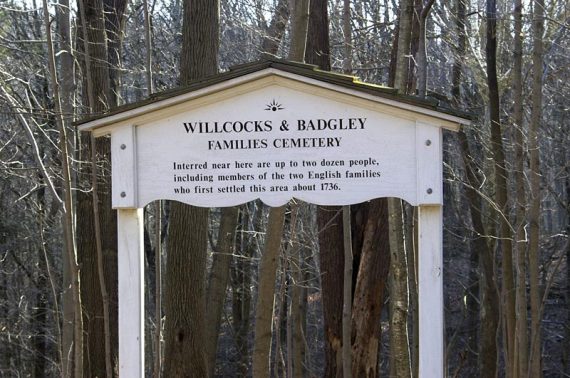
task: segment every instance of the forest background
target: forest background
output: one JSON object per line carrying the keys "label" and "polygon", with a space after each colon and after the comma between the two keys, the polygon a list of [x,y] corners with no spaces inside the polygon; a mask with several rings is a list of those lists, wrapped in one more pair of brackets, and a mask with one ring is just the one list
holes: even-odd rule
{"label": "forest background", "polygon": [[[570,223],[569,40],[570,5],[565,1],[480,0],[476,1],[392,0],[373,1],[277,0],[86,0],[49,2],[1,0],[0,11],[0,376],[117,376],[117,312],[116,215],[110,206],[109,141],[78,134],[72,122],[168,90],[267,55],[315,64],[322,69],[356,75],[367,82],[395,87],[401,93],[427,97],[474,114],[474,122],[456,135],[444,133],[444,283],[446,324],[446,371],[449,376],[513,377],[570,376]],[[417,376],[417,297],[414,208],[396,199],[380,199],[346,208],[317,206],[295,202],[281,208],[269,209],[258,201],[225,209],[199,209],[177,203],[155,203],[145,208],[146,354],[147,376],[320,376],[335,377]],[[353,254],[344,254],[347,239]],[[351,298],[343,310],[343,298]]]}

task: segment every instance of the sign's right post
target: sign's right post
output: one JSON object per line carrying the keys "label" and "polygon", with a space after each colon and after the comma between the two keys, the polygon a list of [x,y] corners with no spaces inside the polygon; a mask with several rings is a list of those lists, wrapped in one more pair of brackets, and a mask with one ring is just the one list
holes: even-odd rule
{"label": "sign's right post", "polygon": [[444,323],[443,303],[442,254],[442,205],[420,205],[419,210],[418,221],[419,225],[418,252],[418,280],[419,324],[419,377],[444,377],[444,343],[443,339],[444,333],[443,327]]}
{"label": "sign's right post", "polygon": [[418,300],[419,322],[419,377],[424,378],[444,377],[444,323],[443,300],[443,229],[442,206],[443,202],[442,143],[443,138],[441,129],[434,125],[422,122],[416,122],[416,175],[418,207]]}

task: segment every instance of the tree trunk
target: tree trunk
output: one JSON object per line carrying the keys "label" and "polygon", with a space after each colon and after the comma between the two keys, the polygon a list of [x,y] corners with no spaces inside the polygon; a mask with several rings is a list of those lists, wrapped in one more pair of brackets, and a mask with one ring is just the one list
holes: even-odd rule
{"label": "tree trunk", "polygon": [[[110,181],[100,179],[97,183],[98,190],[96,197],[87,191],[79,191],[77,195],[78,209],[78,243],[81,254],[84,318],[86,333],[84,351],[89,357],[85,362],[84,375],[89,376],[106,376],[106,360],[116,361],[118,341],[117,257],[116,251],[117,239],[116,212],[111,209],[111,192]],[[97,113],[104,111],[115,104],[111,102],[111,91],[107,58],[107,39],[102,0],[87,2],[79,0],[78,4],[83,27],[80,34],[85,41],[78,45],[84,50],[86,58],[84,62],[84,92],[92,112]],[[110,142],[108,138],[98,138],[95,145],[96,153],[92,153],[91,137],[85,134],[82,138],[81,161],[92,162],[92,156],[96,156],[98,160],[97,164],[103,167],[98,177],[110,177]],[[104,257],[103,266],[106,284],[109,289],[109,314],[105,314],[104,300],[102,296],[98,265],[97,238],[102,242],[100,247]],[[92,167],[83,164],[79,174],[79,184],[91,189]],[[98,198],[100,234],[97,233],[93,209],[94,197]],[[111,350],[110,359],[106,354],[104,341],[108,337],[110,338]],[[111,334],[107,335],[105,331],[105,320],[109,316],[109,327]],[[87,44],[88,50],[84,48]]]}
{"label": "tree trunk", "polygon": [[317,207],[317,224],[319,235],[319,258],[321,278],[321,289],[323,312],[323,321],[325,344],[325,364],[324,377],[342,377],[342,317],[343,301],[339,293],[343,292],[343,282],[338,278],[344,269],[343,244],[342,211],[342,207]]}
{"label": "tree trunk", "polygon": [[343,65],[342,63],[344,73],[349,75],[352,74],[353,67],[352,60],[352,39],[351,16],[351,0],[343,0],[342,28],[344,37],[344,48]]}
{"label": "tree trunk", "polygon": [[293,0],[294,3],[292,16],[291,37],[291,44],[288,59],[296,61],[304,61],[306,46],[309,17],[309,0]]}
{"label": "tree trunk", "polygon": [[152,338],[153,342],[152,343],[154,351],[153,371],[154,377],[161,377],[162,363],[162,250],[163,252],[162,244],[162,217],[163,211],[162,200],[157,200],[155,203],[155,234],[154,263],[154,275],[155,291],[154,312],[155,330]]}
{"label": "tree trunk", "polygon": [[[375,317],[382,310],[383,290],[387,277],[387,265],[382,266],[379,274],[376,267],[367,267],[356,262],[361,254],[368,253],[362,250],[364,229],[378,221],[378,212],[368,211],[368,207],[375,209],[386,206],[386,199],[379,199],[367,204],[357,206],[351,219],[359,219],[353,231],[358,234],[356,241],[353,235],[353,252],[355,256],[355,275],[360,277],[361,282],[355,285],[356,291],[361,290],[359,298],[356,292],[353,300],[352,331],[353,376],[358,376],[369,368],[376,370],[377,356],[373,351],[378,351],[379,331],[379,317]],[[343,289],[342,281],[337,278],[343,275],[344,268],[343,239],[341,207],[317,207],[317,218],[319,237],[321,281],[325,342],[325,377],[342,377],[342,301],[338,295]],[[329,57],[327,12],[325,2],[312,3],[312,12],[309,28],[311,36],[307,53],[307,63],[318,63],[321,69],[330,69]],[[369,243],[374,253],[369,257],[383,261],[388,261],[389,253],[387,248],[379,248],[377,243]],[[366,312],[371,308],[375,309],[372,315]],[[366,289],[370,294],[370,298],[365,295]],[[384,224],[388,214],[384,212]],[[389,237],[386,230],[385,241]],[[378,291],[378,285],[383,289]]]}
{"label": "tree trunk", "polygon": [[[273,355],[273,365],[272,370],[275,377],[288,374],[286,364],[290,362],[288,353],[283,353],[282,342],[284,338],[287,345],[287,339],[290,334],[287,329],[290,324],[290,320],[288,302],[290,283],[287,270],[289,265],[289,261],[285,255],[280,253],[280,274],[276,281],[276,286],[279,286],[279,292],[274,294],[273,331],[273,335],[275,335],[274,341],[272,341],[272,345],[275,345],[275,351],[269,353]],[[287,228],[287,219],[285,219],[284,228]],[[283,230],[284,236],[286,231]]]}
{"label": "tree trunk", "polygon": [[[154,281],[154,322],[155,326],[151,339],[151,348],[153,351],[153,377],[161,377],[162,355],[162,249],[162,225],[163,203],[162,199],[154,202],[154,225],[155,229],[154,236],[154,268],[149,263],[149,274],[151,278],[154,272],[154,279],[150,282]],[[145,42],[145,72],[147,92],[147,96],[153,95],[154,91],[152,63],[152,27],[151,16],[149,8],[148,0],[143,0]],[[150,284],[149,288],[153,288]]]}
{"label": "tree trunk", "polygon": [[[342,377],[342,321],[343,301],[339,293],[343,292],[343,281],[337,278],[343,274],[344,268],[342,206],[317,206],[317,222],[319,250],[320,285],[321,289],[323,311],[324,347],[325,360],[324,377]],[[311,37],[307,41],[307,47],[305,57],[307,63],[316,64],[321,70],[330,70],[329,20],[326,0],[311,0],[310,5],[311,9],[310,14],[308,32]]]}
{"label": "tree trunk", "polygon": [[[402,201],[394,198],[388,199],[389,225],[390,263],[389,282],[390,300],[389,304],[390,312],[390,366],[391,374],[400,377],[411,377],[411,366],[408,330],[409,291],[408,282],[408,270],[410,267],[407,260],[409,249],[404,248],[404,242]],[[415,269],[412,265],[411,269]]]}
{"label": "tree trunk", "polygon": [[540,214],[541,192],[540,185],[541,177],[539,147],[539,131],[542,120],[542,93],[543,59],[544,8],[544,0],[535,0],[533,11],[533,50],[532,63],[533,67],[532,102],[532,110],[529,131],[528,142],[530,166],[530,206],[528,215],[529,219],[529,273],[531,316],[531,331],[529,375],[538,378],[542,377],[541,338],[541,323],[540,262]]}
{"label": "tree trunk", "polygon": [[[165,360],[164,375],[168,377],[186,376],[191,377],[207,377],[209,371],[205,352],[203,345],[205,334],[205,279],[207,251],[208,209],[191,206],[174,201],[171,205],[170,215],[165,293],[164,297],[166,318],[165,327]],[[184,21],[182,35],[182,46],[180,66],[181,76],[181,84],[187,84],[193,80],[215,74],[218,68],[217,56],[219,43],[219,0],[184,0]]]}
{"label": "tree trunk", "polygon": [[305,54],[305,62],[311,64],[315,64],[322,70],[329,71],[331,67],[330,62],[330,57],[329,34],[328,30],[329,22],[327,2],[326,0],[310,0],[310,11],[308,29],[308,34],[312,38],[307,38]]}
{"label": "tree trunk", "polygon": [[[343,248],[344,261],[343,274],[343,294],[342,317],[342,358],[343,364],[342,369],[344,378],[351,378],[353,369],[352,358],[352,329],[353,281],[353,257],[351,227],[351,216],[350,205],[342,206]],[[342,23],[344,50],[344,54],[342,64],[343,72],[348,75],[352,74],[353,67],[352,58],[352,38],[351,15],[351,0],[343,0]]]}
{"label": "tree trunk", "polygon": [[252,259],[259,248],[259,236],[258,232],[261,231],[261,226],[263,215],[263,208],[261,203],[253,202],[242,206],[240,213],[239,229],[236,236],[236,250],[238,253],[234,259],[232,270],[232,308],[233,320],[232,324],[235,335],[236,346],[238,358],[237,363],[236,375],[243,377],[248,376],[249,359],[248,336],[252,295],[251,290],[251,284],[253,280],[252,263]]}
{"label": "tree trunk", "polygon": [[[565,348],[562,356],[563,370],[566,374],[570,375],[570,301],[566,300],[566,325],[564,331],[564,342]],[[566,190],[566,235],[570,235],[570,165],[566,165],[565,172],[566,170],[566,184],[565,182]],[[566,298],[570,298],[570,264],[566,263]],[[566,261],[570,261],[570,241],[566,241]],[[567,156],[566,160],[570,161],[570,150],[567,150],[566,155]],[[570,141],[570,137],[566,135],[567,141]]]}
{"label": "tree trunk", "polygon": [[[269,374],[269,356],[271,341],[271,321],[273,313],[273,295],[275,279],[284,221],[285,211],[285,206],[270,208],[266,238],[266,243],[260,267],[258,302],[256,312],[255,334],[253,358],[253,377],[263,377]],[[307,38],[309,2],[308,0],[295,0],[291,32],[291,46],[288,59],[296,61],[303,61],[305,52]]]}
{"label": "tree trunk", "polygon": [[404,216],[407,218],[404,223],[405,227],[404,233],[407,245],[410,245],[409,251],[407,255],[408,259],[408,282],[410,305],[413,312],[411,317],[412,327],[412,339],[409,346],[411,358],[411,377],[417,377],[419,373],[419,319],[418,276],[417,272],[418,262],[418,252],[417,248],[419,240],[419,236],[417,231],[419,227],[417,216],[417,208],[405,204],[405,211]]}
{"label": "tree trunk", "polygon": [[466,194],[470,209],[471,222],[473,225],[472,248],[479,256],[480,272],[479,293],[480,299],[480,318],[481,326],[479,338],[479,375],[489,377],[496,377],[498,373],[498,361],[497,332],[499,325],[499,313],[500,309],[497,284],[496,283],[494,255],[484,236],[486,233],[483,220],[481,198],[477,190],[479,181],[475,173],[476,169],[471,161],[472,157],[466,135],[463,131],[459,133],[461,152],[466,172]]}
{"label": "tree trunk", "polygon": [[205,283],[208,213],[208,209],[193,207],[177,202],[171,203],[167,245],[168,255],[164,298],[166,319],[165,326],[165,352],[164,373],[165,377],[208,377],[208,372],[206,356],[204,348],[205,326]]}
{"label": "tree trunk", "polygon": [[[387,203],[389,230],[390,260],[390,368],[392,373],[401,376],[409,377],[412,373],[408,332],[409,290],[408,281],[408,263],[407,252],[404,242],[403,214],[402,209],[403,204],[400,199],[388,198]],[[411,26],[412,19],[413,1],[403,1],[400,5],[400,16],[398,22],[397,58],[394,76],[394,87],[404,94],[407,90],[409,77],[406,56],[410,54]],[[411,240],[407,242],[411,244]]]}
{"label": "tree trunk", "polygon": [[[59,7],[56,8],[57,26],[60,38],[61,50],[59,59],[61,66],[60,85],[62,102],[61,104],[63,114],[68,115],[66,121],[66,126],[70,132],[69,121],[73,119],[74,110],[73,106],[74,102],[74,58],[72,54],[71,29],[71,14],[69,4],[69,0],[62,0]],[[73,341],[73,298],[69,289],[64,289],[62,297],[62,318],[61,353],[62,359],[61,363],[62,369],[62,375],[66,377],[70,375],[69,368],[72,366],[71,355],[67,352],[71,350]],[[71,274],[69,264],[64,264],[63,269],[63,288],[69,288],[71,285]],[[75,142],[76,138],[73,136],[69,138],[69,147],[74,159],[77,159]],[[75,174],[72,172],[72,187],[76,186]]]}
{"label": "tree trunk", "polygon": [[126,19],[124,15],[129,0],[103,0],[103,5],[108,54],[109,78],[110,82],[109,103],[115,106],[122,104],[120,96],[121,82],[121,69],[122,45],[124,30]]}
{"label": "tree trunk", "polygon": [[[467,319],[468,337],[468,348],[469,353],[466,357],[465,369],[469,372],[477,370],[477,358],[481,359],[484,356],[489,356],[489,361],[480,365],[491,366],[496,366],[497,349],[494,342],[497,329],[488,335],[481,334],[481,340],[487,340],[486,345],[493,341],[494,347],[488,353],[476,353],[479,349],[478,318],[481,307],[479,298],[496,298],[496,287],[492,288],[489,284],[483,288],[479,266],[481,265],[480,256],[484,254],[492,259],[492,254],[482,236],[483,222],[481,218],[481,212],[479,196],[474,189],[478,180],[474,173],[473,160],[465,132],[461,131],[459,137],[460,152],[466,173],[466,181],[465,190],[467,194],[467,203],[471,207],[466,224],[478,225],[472,234],[479,234],[469,238],[470,264],[468,285],[466,296],[465,310]],[[461,87],[463,63],[466,52],[467,40],[465,26],[467,16],[465,0],[456,0],[455,6],[457,15],[455,25],[458,37],[458,41],[454,53],[454,62],[452,70],[452,85],[451,92],[454,106],[461,109],[462,105]],[[484,290],[488,293],[484,297],[478,293]],[[497,327],[498,318],[490,321]],[[484,281],[493,282],[491,278]],[[495,290],[495,297],[491,294]],[[490,374],[495,374],[493,369]]]}
{"label": "tree trunk", "polygon": [[[99,203],[98,190],[99,192],[98,181],[96,143],[95,137],[90,133],[89,138],[91,170],[91,184],[94,234],[99,287],[102,301],[104,346],[104,355],[106,378],[112,378],[113,374],[111,351],[111,338],[109,314],[109,298],[105,281],[104,264],[104,260],[102,248],[102,239],[100,219]],[[94,104],[94,96],[91,66],[92,62],[91,60],[89,43],[87,29],[85,22],[83,22],[82,27],[85,56],[86,79],[89,104]],[[83,21],[86,19],[85,4],[80,0],[80,10]]]}
{"label": "tree trunk", "polygon": [[270,373],[269,359],[271,347],[271,325],[273,317],[273,302],[279,254],[285,214],[285,206],[270,209],[266,235],[266,240],[263,254],[261,258],[259,270],[258,299],[255,318],[255,335],[253,355],[253,377],[258,378],[267,377]]}
{"label": "tree trunk", "polygon": [[356,207],[353,217],[353,251],[359,251],[359,262],[354,293],[352,319],[352,356],[353,360],[352,372],[354,377],[376,377],[377,375],[379,345],[381,333],[380,324],[380,314],[382,310],[386,285],[390,263],[389,236],[389,228],[386,220],[388,216],[388,205],[386,199],[376,199]]}
{"label": "tree trunk", "polygon": [[271,56],[276,56],[280,46],[289,18],[290,13],[288,4],[288,0],[279,0],[269,27],[267,29],[263,38],[262,47],[262,52]]}
{"label": "tree trunk", "polygon": [[[486,233],[483,220],[481,197],[477,191],[481,184],[481,180],[476,176],[477,169],[474,163],[474,158],[465,132],[463,130],[458,133],[460,144],[461,154],[466,174],[466,184],[465,189],[470,211],[470,219],[473,226],[473,235],[469,238],[471,246],[472,253],[477,254],[480,268],[479,283],[479,311],[481,324],[478,347],[478,368],[480,376],[496,377],[498,373],[498,360],[497,333],[499,325],[499,304],[498,289],[496,284],[494,254],[484,236]],[[458,54],[454,65],[452,95],[459,106],[462,59],[463,54]],[[462,21],[461,29],[466,24]]]}
{"label": "tree trunk", "polygon": [[343,290],[342,334],[342,349],[343,371],[343,378],[352,378],[352,352],[351,348],[352,324],[352,287],[353,265],[353,257],[351,233],[351,220],[350,205],[342,206],[344,259]]}
{"label": "tree trunk", "polygon": [[147,88],[147,95],[150,96],[154,91],[153,79],[152,60],[152,27],[151,16],[150,14],[148,0],[143,0],[144,19],[145,41],[145,53],[146,57],[145,62],[145,73]]}
{"label": "tree trunk", "polygon": [[427,54],[426,27],[428,17],[435,0],[428,0],[426,4],[424,5],[419,16],[419,38],[418,51],[416,55],[417,67],[417,94],[421,97],[425,97],[427,94]]}
{"label": "tree trunk", "polygon": [[[62,221],[63,237],[65,248],[67,254],[65,263],[69,264],[73,302],[73,345],[73,368],[74,376],[78,377],[82,375],[83,371],[84,354],[82,349],[84,326],[82,319],[82,310],[80,278],[80,272],[77,257],[77,250],[75,246],[75,232],[73,218],[74,213],[71,182],[71,156],[69,152],[69,144],[67,134],[67,125],[63,117],[55,59],[54,48],[50,26],[50,17],[47,0],[43,0],[43,9],[44,23],[47,40],[48,63],[53,95],[55,116],[59,134],[59,143],[60,157],[62,164],[62,185],[64,197],[63,204]],[[67,372],[71,372],[71,366]]]}
{"label": "tree trunk", "polygon": [[299,292],[298,296],[299,300],[294,304],[298,307],[295,325],[295,331],[293,335],[293,339],[295,348],[295,376],[299,378],[307,376],[307,365],[309,361],[307,359],[307,316],[308,300],[307,295],[308,291],[306,285],[309,278],[308,265],[306,261],[308,257],[307,254],[308,250],[303,244],[297,248],[299,248],[299,256],[301,267],[298,279],[300,283],[297,288]]}
{"label": "tree trunk", "polygon": [[293,372],[292,377],[301,378],[305,376],[305,340],[306,306],[306,293],[304,280],[306,267],[304,261],[304,248],[301,242],[301,236],[304,232],[305,219],[302,216],[309,205],[305,203],[301,203],[296,206],[294,215],[291,221],[291,232],[289,254],[289,258],[291,259],[290,272],[292,278],[290,306],[291,310],[291,315],[290,319],[292,324],[292,360]]}
{"label": "tree trunk", "polygon": [[35,280],[37,287],[34,306],[30,318],[31,324],[33,328],[33,335],[31,340],[33,351],[35,355],[33,367],[33,377],[41,378],[47,376],[46,362],[50,357],[48,351],[47,338],[48,340],[47,327],[47,314],[48,304],[47,293],[48,281],[46,275],[46,262],[43,258],[42,247],[38,248],[38,255],[37,264],[41,269],[38,273]]}
{"label": "tree trunk", "polygon": [[508,218],[509,214],[507,206],[507,174],[500,118],[500,109],[499,88],[496,65],[497,55],[496,0],[487,0],[486,7],[487,23],[486,42],[487,82],[488,86],[489,108],[491,127],[491,150],[494,161],[495,202],[497,214],[499,239],[497,240],[502,256],[502,281],[501,300],[503,309],[504,337],[505,343],[504,347],[507,370],[512,371],[515,361],[514,351],[516,314],[515,309],[515,291],[513,274],[512,243],[512,235]]}
{"label": "tree trunk", "polygon": [[184,20],[182,36],[183,40],[180,65],[181,74],[180,81],[183,86],[194,80],[213,75],[218,72],[218,64],[217,57],[219,46],[219,0],[184,0]]}
{"label": "tree trunk", "polygon": [[402,93],[406,93],[406,88],[408,81],[408,73],[410,45],[411,37],[413,12],[414,10],[414,0],[402,0],[400,3],[400,12],[398,24],[399,25],[398,32],[398,50],[396,62],[396,71],[394,84],[394,88],[399,89]]}
{"label": "tree trunk", "polygon": [[528,377],[528,334],[527,317],[526,252],[527,248],[526,235],[526,200],[524,162],[525,158],[524,154],[523,103],[524,99],[523,94],[522,63],[523,48],[522,33],[522,0],[515,0],[514,9],[514,34],[513,91],[514,108],[513,113],[514,157],[516,198],[515,205],[515,228],[516,234],[514,248],[514,255],[516,270],[516,314],[515,333],[516,341],[514,355],[516,360],[512,367],[512,377]]}
{"label": "tree trunk", "polygon": [[221,320],[226,297],[226,291],[229,281],[230,265],[235,244],[235,235],[237,223],[238,207],[229,207],[222,209],[219,231],[216,248],[214,249],[214,253],[207,291],[208,305],[206,311],[205,348],[210,376],[215,376],[215,367],[218,336],[220,328]]}

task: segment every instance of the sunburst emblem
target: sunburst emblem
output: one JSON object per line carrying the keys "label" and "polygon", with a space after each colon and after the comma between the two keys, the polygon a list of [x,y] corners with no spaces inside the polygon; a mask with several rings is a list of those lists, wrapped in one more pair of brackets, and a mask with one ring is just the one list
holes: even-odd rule
{"label": "sunburst emblem", "polygon": [[265,110],[269,111],[273,111],[282,110],[285,108],[274,99],[268,104],[267,103]]}

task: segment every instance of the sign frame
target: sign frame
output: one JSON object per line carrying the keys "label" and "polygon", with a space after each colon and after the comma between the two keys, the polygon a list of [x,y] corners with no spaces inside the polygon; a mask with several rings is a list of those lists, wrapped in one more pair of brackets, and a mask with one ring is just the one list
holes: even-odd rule
{"label": "sign frame", "polygon": [[365,107],[379,113],[412,120],[415,128],[415,136],[410,142],[415,152],[415,173],[416,191],[414,201],[418,208],[419,237],[418,253],[419,377],[444,377],[443,258],[442,232],[443,228],[442,207],[443,202],[442,167],[442,129],[457,131],[461,124],[470,124],[469,117],[463,113],[440,107],[436,103],[398,94],[392,89],[364,84],[353,77],[320,71],[313,66],[278,60],[269,60],[241,66],[178,91],[155,96],[144,102],[119,108],[105,115],[79,121],[78,126],[81,131],[90,131],[97,137],[110,135],[112,163],[112,203],[118,214],[119,343],[119,375],[131,377],[144,377],[144,282],[143,203],[139,202],[139,190],[137,157],[143,151],[138,151],[137,126],[181,111],[190,103],[197,108],[245,94],[267,85],[288,86],[332,99],[352,102],[354,106]]}

